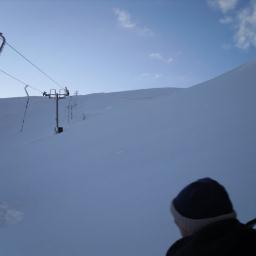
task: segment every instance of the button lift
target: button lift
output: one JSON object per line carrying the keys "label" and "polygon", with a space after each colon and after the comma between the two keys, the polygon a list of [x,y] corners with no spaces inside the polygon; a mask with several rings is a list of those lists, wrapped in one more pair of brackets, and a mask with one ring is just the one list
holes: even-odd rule
{"label": "button lift", "polygon": [[2,33],[0,33],[1,44],[0,45],[0,53],[1,53],[3,49],[6,42],[6,40]]}
{"label": "button lift", "polygon": [[50,93],[43,92],[43,96],[46,96],[50,98],[51,99],[55,99],[56,103],[56,122],[55,133],[58,134],[63,132],[63,127],[60,127],[59,124],[59,100],[62,99],[67,98],[65,97],[69,96],[69,91],[66,86],[64,89],[60,89],[58,93],[56,90],[57,89],[52,89],[51,88]]}

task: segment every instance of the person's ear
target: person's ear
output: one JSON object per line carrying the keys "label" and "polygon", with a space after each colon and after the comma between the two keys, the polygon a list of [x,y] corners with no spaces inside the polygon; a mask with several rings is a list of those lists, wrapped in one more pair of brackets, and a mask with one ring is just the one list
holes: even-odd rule
{"label": "person's ear", "polygon": [[186,226],[176,222],[175,220],[175,222],[179,229],[182,237],[186,237],[191,235],[191,233],[187,227]]}

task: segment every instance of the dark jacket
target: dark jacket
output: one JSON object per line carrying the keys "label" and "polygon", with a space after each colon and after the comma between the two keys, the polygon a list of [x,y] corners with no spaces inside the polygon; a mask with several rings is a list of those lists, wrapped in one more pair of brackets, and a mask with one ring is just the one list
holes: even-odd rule
{"label": "dark jacket", "polygon": [[225,256],[229,256],[242,255],[246,256],[251,255],[256,255],[256,231],[239,222],[238,220],[234,219],[222,221],[207,226],[203,228],[199,231],[190,236],[181,239],[174,243],[167,252],[166,256]]}

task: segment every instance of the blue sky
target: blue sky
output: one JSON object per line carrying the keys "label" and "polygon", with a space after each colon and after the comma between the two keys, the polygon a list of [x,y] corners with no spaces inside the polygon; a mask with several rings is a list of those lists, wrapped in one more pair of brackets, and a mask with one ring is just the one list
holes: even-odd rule
{"label": "blue sky", "polygon": [[[72,93],[77,90],[82,94],[140,89],[144,88],[177,87],[187,87],[212,78],[246,62],[256,58],[256,0],[120,0],[48,1],[27,0],[27,1],[0,0],[1,8],[1,31],[5,36],[7,41],[61,84],[69,87]],[[0,68],[42,91],[58,87],[46,78],[6,46],[0,56]],[[0,97],[13,97],[25,95],[22,85],[0,73],[0,80],[1,86]],[[39,95],[37,91],[29,89],[31,95]]]}

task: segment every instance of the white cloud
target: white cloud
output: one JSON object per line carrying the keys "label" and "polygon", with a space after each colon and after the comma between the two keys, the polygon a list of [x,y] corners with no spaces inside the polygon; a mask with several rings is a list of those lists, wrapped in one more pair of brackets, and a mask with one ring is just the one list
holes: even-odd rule
{"label": "white cloud", "polygon": [[154,32],[149,28],[144,26],[140,26],[133,21],[130,14],[127,11],[119,9],[120,8],[114,8],[114,13],[117,18],[117,20],[119,24],[122,28],[132,30],[141,36],[154,36]]}
{"label": "white cloud", "polygon": [[226,50],[230,50],[232,47],[232,45],[228,43],[223,43],[221,47],[222,47],[222,49]]}
{"label": "white cloud", "polygon": [[208,4],[213,8],[220,9],[223,13],[227,13],[228,11],[233,10],[236,6],[238,2],[238,0],[208,0]]}
{"label": "white cloud", "polygon": [[[241,49],[247,49],[251,47],[256,47],[256,0],[252,0],[248,3],[242,8],[236,10],[236,12],[231,12],[228,16],[224,15],[224,17],[219,20],[220,23],[231,26],[234,32],[234,42],[235,46]],[[208,4],[209,3],[218,7],[224,13],[230,10],[235,8],[238,0],[208,0]],[[230,48],[230,44],[227,48],[225,43],[222,47],[224,49]]]}
{"label": "white cloud", "polygon": [[226,16],[222,18],[219,20],[220,23],[225,24],[231,24],[233,22],[233,18],[229,16]]}
{"label": "white cloud", "polygon": [[121,10],[117,8],[116,9],[115,7],[114,12],[117,17],[117,19],[121,27],[128,29],[132,29],[136,27],[136,23],[132,22],[131,19],[130,14],[127,12],[123,10]]}
{"label": "white cloud", "polygon": [[9,207],[9,205],[4,202],[0,202],[0,227],[5,227],[12,224],[15,224],[23,220],[24,216],[25,215],[21,212],[16,210]]}
{"label": "white cloud", "polygon": [[142,28],[137,27],[137,33],[142,36],[154,36],[155,35],[153,31],[150,29],[146,27]]}
{"label": "white cloud", "polygon": [[140,74],[140,77],[145,78],[150,76],[150,73],[144,73]]}
{"label": "white cloud", "polygon": [[154,74],[154,78],[157,79],[161,78],[162,76],[162,74]]}
{"label": "white cloud", "polygon": [[150,58],[156,60],[169,64],[172,62],[173,62],[173,58],[169,57],[170,58],[165,58],[159,53],[151,53],[149,56]]}
{"label": "white cloud", "polygon": [[159,60],[163,60],[163,58],[161,54],[159,53],[152,53],[148,56],[151,58]]}
{"label": "white cloud", "polygon": [[163,75],[158,73],[144,73],[140,74],[141,79],[142,78],[151,79],[158,79],[162,77],[163,77]]}
{"label": "white cloud", "polygon": [[250,5],[239,12],[237,17],[236,32],[234,37],[237,48],[238,47],[242,49],[246,49],[252,46],[256,47],[256,1],[252,1]]}

